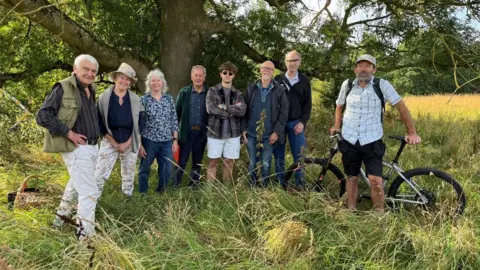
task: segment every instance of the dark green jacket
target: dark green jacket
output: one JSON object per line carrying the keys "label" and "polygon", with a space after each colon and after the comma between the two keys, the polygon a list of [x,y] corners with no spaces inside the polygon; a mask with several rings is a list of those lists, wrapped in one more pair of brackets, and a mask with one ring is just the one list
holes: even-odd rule
{"label": "dark green jacket", "polygon": [[[193,85],[189,85],[184,87],[179,91],[176,102],[176,108],[177,116],[179,120],[179,142],[186,142],[188,138],[188,133],[190,129],[190,101],[191,93]],[[208,124],[208,115],[206,112],[203,116],[203,122]],[[208,92],[208,87],[204,84],[204,90]]]}

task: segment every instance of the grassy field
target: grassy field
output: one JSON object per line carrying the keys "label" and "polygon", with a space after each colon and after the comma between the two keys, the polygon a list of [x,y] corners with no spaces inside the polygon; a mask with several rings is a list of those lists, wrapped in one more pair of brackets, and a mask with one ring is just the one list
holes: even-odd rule
{"label": "grassy field", "polygon": [[471,120],[476,120],[480,119],[480,94],[466,94],[464,95],[440,95],[418,96],[413,96],[405,97],[404,99],[413,116],[418,119],[431,117],[437,119],[444,119],[446,118],[454,120],[462,120],[466,119]]}
{"label": "grassy field", "polygon": [[[246,149],[242,149],[242,159],[237,163],[237,186],[228,188],[218,185],[207,185],[198,190],[183,188],[168,191],[164,196],[151,193],[144,199],[136,194],[131,200],[125,200],[121,193],[119,167],[115,168],[111,178],[107,183],[97,211],[98,233],[93,243],[97,250],[93,262],[94,269],[480,269],[480,231],[480,118],[470,111],[478,112],[478,106],[464,109],[474,103],[480,104],[478,96],[456,96],[451,100],[457,104],[445,112],[439,105],[442,96],[428,97],[408,97],[406,101],[416,119],[417,129],[423,140],[422,145],[406,147],[401,164],[406,169],[420,166],[435,167],[446,171],[457,179],[465,189],[468,200],[465,214],[455,221],[441,216],[433,216],[421,211],[387,211],[383,216],[370,211],[371,203],[365,200],[360,202],[360,211],[354,213],[345,209],[342,203],[330,200],[322,193],[287,193],[277,188],[265,190],[251,190],[246,187]],[[12,264],[12,269],[87,269],[92,250],[76,242],[72,226],[57,231],[51,225],[55,209],[59,202],[62,189],[68,179],[68,175],[59,156],[42,154],[38,145],[13,146],[14,160],[0,159],[0,270]],[[6,193],[17,188],[26,175],[41,174],[52,193],[44,207],[27,211],[21,210],[9,211],[6,205]],[[328,150],[327,130],[331,124],[332,112],[326,111],[315,105],[307,133],[309,145],[307,156],[324,156]],[[395,113],[388,113],[385,119],[385,134],[405,134],[405,129]],[[395,151],[395,142],[386,139],[388,146],[387,157],[391,158]],[[156,184],[156,173],[150,179],[152,185]]]}

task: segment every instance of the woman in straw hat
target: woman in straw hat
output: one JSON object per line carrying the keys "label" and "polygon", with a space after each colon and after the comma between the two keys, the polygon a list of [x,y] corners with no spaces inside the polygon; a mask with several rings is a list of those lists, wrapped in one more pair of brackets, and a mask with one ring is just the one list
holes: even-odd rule
{"label": "woman in straw hat", "polygon": [[100,192],[102,193],[105,182],[109,177],[117,159],[120,158],[121,164],[122,188],[123,193],[130,198],[134,188],[134,179],[137,156],[140,146],[141,141],[140,126],[141,113],[143,114],[144,110],[139,97],[129,89],[137,80],[135,77],[136,74],[132,67],[125,63],[122,63],[116,72],[112,72],[110,78],[115,84],[100,95],[97,104],[100,130],[103,135],[98,156],[95,172],[96,178]]}

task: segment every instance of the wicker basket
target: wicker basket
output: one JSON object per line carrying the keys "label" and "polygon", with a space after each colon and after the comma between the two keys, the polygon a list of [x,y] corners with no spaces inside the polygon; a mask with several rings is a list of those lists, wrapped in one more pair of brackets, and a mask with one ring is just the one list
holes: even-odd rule
{"label": "wicker basket", "polygon": [[[48,198],[45,193],[41,191],[38,187],[39,181],[42,177],[38,175],[33,175],[25,178],[17,192],[15,198],[14,204],[14,208],[26,210],[32,208],[38,207],[48,202]],[[32,179],[36,179],[34,188],[29,185]]]}

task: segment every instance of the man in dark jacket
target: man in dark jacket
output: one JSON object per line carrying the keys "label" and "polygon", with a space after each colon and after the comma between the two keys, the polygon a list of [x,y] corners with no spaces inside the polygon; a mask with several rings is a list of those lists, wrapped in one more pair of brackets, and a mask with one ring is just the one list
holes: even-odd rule
{"label": "man in dark jacket", "polygon": [[[287,68],[287,72],[276,76],[275,80],[286,87],[289,104],[288,121],[286,125],[286,134],[288,137],[294,162],[297,162],[302,156],[302,151],[306,150],[305,128],[310,117],[312,106],[312,102],[311,87],[309,78],[298,71],[301,61],[301,54],[294,50],[286,54],[285,60]],[[282,185],[286,188],[288,179],[284,179],[285,163],[285,142],[275,148],[274,153],[276,164],[276,172]],[[304,188],[303,170],[297,170],[295,173],[295,186],[299,188]]]}
{"label": "man in dark jacket", "polygon": [[261,175],[264,187],[268,186],[272,153],[277,146],[285,143],[285,125],[287,120],[289,105],[285,87],[273,80],[273,75],[275,68],[274,64],[270,61],[266,61],[260,66],[261,79],[248,87],[245,97],[247,108],[245,116],[242,122],[242,134],[248,149],[250,163],[248,169],[251,177],[250,182],[251,187],[257,184],[256,164],[257,162],[257,152],[260,150]]}
{"label": "man in dark jacket", "polygon": [[192,84],[184,87],[179,92],[176,103],[176,110],[179,121],[179,143],[180,149],[178,165],[174,175],[174,186],[180,186],[184,172],[190,153],[192,153],[192,168],[190,177],[189,186],[195,186],[199,183],[200,175],[200,166],[204,153],[207,141],[206,132],[207,134],[208,115],[206,109],[206,104],[207,86],[204,84],[206,75],[206,69],[200,65],[192,66],[191,75]]}

